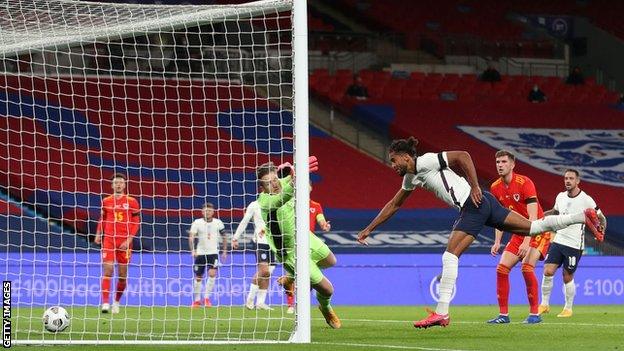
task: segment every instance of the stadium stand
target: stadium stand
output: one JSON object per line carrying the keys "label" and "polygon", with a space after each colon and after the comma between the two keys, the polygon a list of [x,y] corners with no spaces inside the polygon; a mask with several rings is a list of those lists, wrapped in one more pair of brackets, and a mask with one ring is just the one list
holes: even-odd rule
{"label": "stadium stand", "polygon": [[[438,74],[424,74],[420,72],[412,72],[408,79],[398,78],[393,78],[390,72],[382,71],[363,70],[358,73],[367,87],[371,97],[370,102],[379,103],[390,103],[409,102],[421,100],[432,101],[440,100],[441,94],[452,93],[458,101],[477,102],[497,100],[512,103],[529,103],[527,97],[530,90],[536,83],[546,94],[550,103],[576,104],[614,103],[618,96],[617,92],[610,92],[602,85],[596,84],[594,78],[588,78],[584,85],[568,86],[560,77],[522,76],[503,76],[501,82],[492,83],[479,81],[476,75]],[[344,97],[345,90],[352,82],[353,73],[349,70],[339,70],[332,74],[326,69],[317,69],[310,75],[310,86],[311,92],[331,103],[337,105],[345,105],[348,109],[352,101]]]}
{"label": "stadium stand", "polygon": [[[3,132],[2,153],[4,159],[0,171],[3,181],[1,185],[11,195],[26,204],[37,204],[35,209],[85,234],[94,232],[102,196],[109,193],[109,177],[118,170],[129,175],[129,194],[140,194],[143,219],[141,240],[148,247],[178,248],[193,215],[197,216],[202,203],[207,200],[216,204],[222,218],[239,218],[245,205],[251,201],[256,186],[254,166],[269,160],[268,153],[283,153],[283,160],[290,159],[292,151],[292,130],[281,125],[291,123],[291,115],[272,111],[267,101],[257,97],[251,90],[235,86],[230,87],[194,85],[184,80],[150,80],[151,88],[132,89],[139,81],[124,81],[126,89],[114,89],[118,78],[100,79],[74,77],[71,82],[58,78],[42,78],[2,76],[0,81],[10,87],[5,98],[9,103],[0,107],[0,128]],[[321,181],[316,198],[336,209],[364,209],[380,205],[395,191],[394,186],[382,186],[370,192],[366,202],[361,197],[361,184],[368,184],[372,181],[397,185],[397,177],[389,168],[319,131],[314,130],[310,149],[318,156],[323,165],[316,181]],[[418,207],[445,207],[429,193],[424,192]],[[356,173],[344,171],[344,157],[363,167]],[[197,98],[193,104],[179,104],[177,100],[199,95],[208,98],[202,103]],[[217,106],[209,96],[231,96],[230,103]],[[90,97],[81,99],[62,91],[84,91]],[[254,144],[241,142],[245,140],[258,139]],[[34,172],[44,166],[47,172]]]}
{"label": "stadium stand", "polygon": [[[255,192],[253,165],[267,161],[269,151],[290,155],[293,144],[276,140],[292,138],[292,130],[274,126],[291,120],[291,115],[277,113],[268,102],[258,97],[253,90],[237,86],[196,86],[184,79],[168,81],[160,78],[149,78],[152,86],[132,90],[141,78],[124,82],[124,89],[111,78],[73,78],[73,85],[57,78],[1,76],[0,83],[22,89],[7,89],[8,104],[0,107],[0,129],[9,131],[1,149],[9,161],[0,170],[10,195],[29,204],[37,203],[40,210],[82,233],[93,233],[102,194],[108,193],[108,179],[116,170],[129,173],[129,189],[143,194],[141,201],[144,213],[143,237],[153,238],[152,246],[178,247],[179,243],[170,243],[168,237],[180,238],[191,218],[206,198],[216,203],[221,217],[237,219],[250,199],[236,194]],[[310,91],[320,99],[338,107],[352,117],[389,137],[415,135],[420,138],[423,151],[456,148],[472,149],[484,184],[495,177],[488,156],[495,150],[458,129],[456,125],[487,125],[505,127],[578,128],[584,116],[598,111],[605,117],[591,128],[612,129],[619,117],[608,105],[617,99],[617,95],[588,77],[584,85],[568,86],[558,77],[503,76],[501,83],[483,83],[474,75],[412,73],[399,78],[386,71],[364,70],[358,72],[371,97],[364,102],[344,98],[344,93],[353,80],[354,71],[317,69],[310,76]],[[311,149],[322,161],[321,172],[312,180],[320,182],[314,197],[325,204],[331,217],[344,228],[357,229],[396,191],[397,177],[389,168],[314,128],[311,134]],[[478,2],[467,7],[454,0],[444,0],[440,9],[415,18],[403,17],[398,24],[388,20],[398,30],[408,28],[428,30],[432,21],[438,21],[440,31],[453,34],[460,28],[468,28],[468,33],[491,40],[524,40],[521,29],[503,17],[510,6]],[[406,203],[407,213],[426,220],[437,216],[427,210],[447,211],[444,205],[426,191]],[[537,179],[548,186],[542,197],[547,208],[561,184],[560,177],[536,168]],[[620,216],[611,186],[589,184],[590,191],[606,199],[603,204],[606,212]],[[342,30],[341,25],[312,10],[309,16],[312,31],[329,32]],[[537,106],[527,102],[527,93],[537,83],[549,98],[547,103]],[[384,10],[393,2],[373,2],[370,7],[358,10],[376,17],[397,16]],[[422,121],[439,129],[449,143],[440,146],[433,134],[423,133],[417,124]],[[193,96],[209,97],[203,104],[179,105],[176,100]],[[93,99],[74,99],[63,91],[87,92]],[[376,186],[363,201],[361,184],[374,182]],[[358,167],[358,172],[345,172],[345,157]],[[486,25],[474,19],[484,14],[497,20]],[[210,96],[230,97],[229,102],[217,105]],[[17,144],[24,159],[10,158]],[[48,175],[42,175],[32,170],[46,164]],[[251,145],[240,140],[254,137],[260,139]],[[447,15],[441,9],[451,10],[461,19]],[[393,223],[391,228],[408,228],[404,223]],[[349,0],[341,3],[356,7],[356,2]],[[228,142],[216,144],[217,135]],[[439,116],[433,124],[429,122],[430,116]],[[528,124],[507,123],[521,119]],[[44,97],[37,91],[49,91]],[[223,182],[215,184],[218,175]],[[192,140],[207,140],[201,144]],[[37,152],[41,147],[49,152]],[[110,110],[125,112],[111,114]]]}
{"label": "stadium stand", "polygon": [[[510,21],[507,16],[512,13],[531,15],[540,15],[563,16],[567,15],[587,17],[595,24],[619,38],[624,38],[624,25],[618,15],[624,11],[624,3],[604,0],[582,1],[558,0],[545,2],[527,1],[463,1],[451,0],[437,1],[435,8],[426,3],[414,3],[397,0],[364,2],[357,0],[341,0],[339,6],[348,11],[356,12],[366,19],[379,27],[406,34],[406,46],[413,49],[420,48],[422,38],[435,42],[441,56],[449,49],[457,54],[463,52],[469,55],[471,49],[467,42],[462,42],[461,37],[471,36],[485,40],[483,50],[488,51],[488,55],[496,56],[504,52],[515,52],[517,57],[550,57],[553,52],[553,41],[546,38],[531,38],[523,32],[523,27]],[[456,39],[451,41],[445,41],[444,37]]]}
{"label": "stadium stand", "polygon": [[533,37],[525,35],[523,26],[509,20],[506,16],[513,9],[512,3],[496,1],[472,1],[442,0],[434,6],[424,2],[408,2],[397,0],[364,2],[356,0],[342,0],[337,5],[345,11],[356,12],[370,23],[383,29],[404,34],[405,40],[405,47],[412,50],[421,48],[433,51],[441,57],[450,52],[457,54],[472,54],[476,48],[483,54],[490,56],[499,56],[512,53],[517,57],[552,57],[554,45],[551,39],[540,37]]}
{"label": "stadium stand", "polygon": [[[495,84],[479,82],[474,75],[449,75],[413,73],[409,79],[393,79],[389,72],[363,71],[358,73],[368,85],[371,98],[365,102],[342,97],[335,91],[342,91],[351,72],[342,71],[331,74],[323,69],[312,72],[311,90],[323,100],[337,105],[341,110],[361,124],[393,138],[401,138],[413,135],[421,140],[421,152],[455,149],[470,150],[485,187],[497,177],[493,163],[493,155],[497,148],[492,145],[496,139],[476,137],[459,128],[463,126],[486,126],[480,133],[497,133],[487,127],[512,129],[533,128],[547,131],[545,137],[530,133],[530,129],[520,138],[525,137],[524,149],[538,148],[550,149],[566,161],[557,166],[556,160],[547,160],[548,165],[538,166],[541,155],[535,154],[532,161],[521,163],[520,168],[529,173],[538,186],[542,203],[546,209],[551,207],[557,193],[562,189],[560,172],[551,170],[566,166],[590,170],[594,167],[604,167],[603,163],[619,164],[617,153],[624,145],[612,136],[622,124],[622,112],[613,106],[617,94],[589,79],[584,86],[568,86],[558,77],[504,76],[502,82]],[[619,197],[613,195],[621,192],[616,184],[622,182],[622,175],[616,171],[609,171],[607,166],[592,180],[584,181],[583,188],[600,200],[601,207],[616,224],[624,219]],[[596,150],[577,150],[581,146],[568,147],[556,138],[579,128],[587,129],[574,137],[576,143],[597,144]],[[533,84],[538,84],[549,95],[549,102],[542,104],[528,103],[526,96]],[[439,95],[445,92],[457,93],[457,101],[442,101]],[[613,230],[612,240],[624,242],[624,233]],[[603,131],[611,140],[597,140]],[[610,153],[612,160],[602,159]],[[598,154],[596,159],[592,153]]]}

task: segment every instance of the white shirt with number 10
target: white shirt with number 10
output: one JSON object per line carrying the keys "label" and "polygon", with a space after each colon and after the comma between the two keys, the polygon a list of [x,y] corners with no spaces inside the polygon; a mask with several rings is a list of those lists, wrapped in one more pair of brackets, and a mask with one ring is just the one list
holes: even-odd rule
{"label": "white shirt with number 10", "polygon": [[426,153],[416,158],[416,174],[407,173],[404,177],[402,187],[405,190],[412,191],[418,186],[422,187],[434,193],[440,199],[452,207],[459,209],[463,206],[466,200],[470,195],[471,188],[467,181],[448,167],[448,160],[446,151],[439,153]]}
{"label": "white shirt with number 10", "polygon": [[195,250],[197,255],[206,255],[219,254],[218,244],[220,236],[220,232],[225,229],[223,222],[215,217],[209,222],[204,219],[205,218],[195,219],[189,231],[199,239]]}
{"label": "white shirt with number 10", "polygon": [[[554,207],[553,208],[561,214],[570,214],[582,212],[588,208],[594,208],[598,210],[595,201],[582,190],[577,196],[573,197],[568,196],[567,192],[562,192],[557,195]],[[574,224],[558,231],[553,241],[555,243],[582,250],[585,245],[584,240],[585,224]]]}

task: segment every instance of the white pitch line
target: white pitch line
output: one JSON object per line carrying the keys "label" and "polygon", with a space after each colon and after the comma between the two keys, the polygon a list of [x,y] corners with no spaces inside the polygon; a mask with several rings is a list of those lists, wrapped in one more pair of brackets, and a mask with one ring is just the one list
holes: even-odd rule
{"label": "white pitch line", "polygon": [[[581,326],[585,326],[608,327],[624,327],[624,324],[612,323],[614,324],[604,323],[587,323],[571,322],[567,323],[561,322],[550,322],[546,321],[538,324],[551,325],[562,325]],[[460,321],[459,321],[454,323],[463,324],[487,324],[484,320],[484,322]],[[523,324],[525,323],[519,322],[511,322],[511,324]]]}
{"label": "white pitch line", "polygon": [[312,344],[323,345],[344,346],[361,347],[365,348],[384,349],[391,349],[414,350],[439,351],[466,351],[464,350],[457,349],[435,348],[428,347],[408,346],[395,345],[373,344],[351,343],[342,343],[320,342],[312,342]]}
{"label": "white pitch line", "polygon": [[[571,322],[567,323],[561,322],[542,322],[546,325],[561,325],[584,326],[611,327],[624,327],[624,324],[618,323],[593,323]],[[404,320],[387,320],[365,319],[340,319],[343,321],[361,322],[368,323],[412,323],[412,321]],[[483,325],[487,324],[486,322],[466,321],[455,321],[451,324],[468,324]],[[312,318],[315,320],[320,320],[324,321],[324,318]],[[513,322],[509,324],[524,324],[521,322]]]}

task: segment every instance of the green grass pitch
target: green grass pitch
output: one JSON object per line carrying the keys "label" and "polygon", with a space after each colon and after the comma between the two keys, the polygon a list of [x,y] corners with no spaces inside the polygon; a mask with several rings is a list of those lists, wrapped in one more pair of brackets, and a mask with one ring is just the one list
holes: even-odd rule
{"label": "green grass pitch", "polygon": [[[511,325],[488,325],[484,322],[497,314],[497,306],[451,306],[451,325],[446,328],[435,327],[425,330],[417,330],[412,327],[412,320],[426,315],[422,307],[404,306],[355,307],[334,306],[343,321],[343,328],[339,330],[329,329],[316,308],[312,313],[312,343],[308,345],[277,344],[265,345],[166,345],[161,346],[141,345],[76,345],[46,346],[45,350],[147,350],[291,350],[512,350],[624,350],[624,305],[605,306],[575,306],[573,318],[560,319],[556,317],[562,306],[553,306],[551,313],[544,316],[544,322],[537,325],[524,325],[520,322],[526,317],[526,306],[514,306],[510,309]],[[72,318],[72,326],[62,333],[54,334],[42,331],[41,318],[43,309],[13,308],[13,339],[31,338],[84,339],[102,338],[121,339],[149,338],[169,340],[177,338],[196,339],[201,337],[222,339],[226,337],[246,339],[253,338],[276,338],[287,339],[293,324],[292,317],[280,309],[270,312],[247,311],[237,306],[196,310],[192,311],[187,307],[149,308],[125,308],[120,315],[100,315],[96,307],[69,308]],[[33,349],[38,346],[13,345],[17,349]]]}

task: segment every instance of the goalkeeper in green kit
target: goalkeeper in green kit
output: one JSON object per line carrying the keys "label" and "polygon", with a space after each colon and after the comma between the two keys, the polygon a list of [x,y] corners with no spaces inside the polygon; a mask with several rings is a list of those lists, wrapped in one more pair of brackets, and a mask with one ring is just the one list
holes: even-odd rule
{"label": "goalkeeper in green kit", "polygon": [[[276,167],[273,163],[269,162],[258,167],[257,172],[258,181],[261,192],[257,201],[261,209],[262,216],[266,223],[265,233],[271,248],[275,253],[278,261],[282,263],[288,275],[280,281],[287,291],[293,291],[296,264],[295,255],[295,241],[296,229],[293,178],[294,170],[290,164],[286,163]],[[332,284],[323,274],[320,269],[332,267],[336,262],[336,258],[326,244],[310,232],[310,286],[315,290],[320,310],[329,326],[336,329],[341,327],[340,320],[330,305],[330,301],[334,291]],[[313,155],[310,159],[310,172],[319,169],[317,160]]]}

